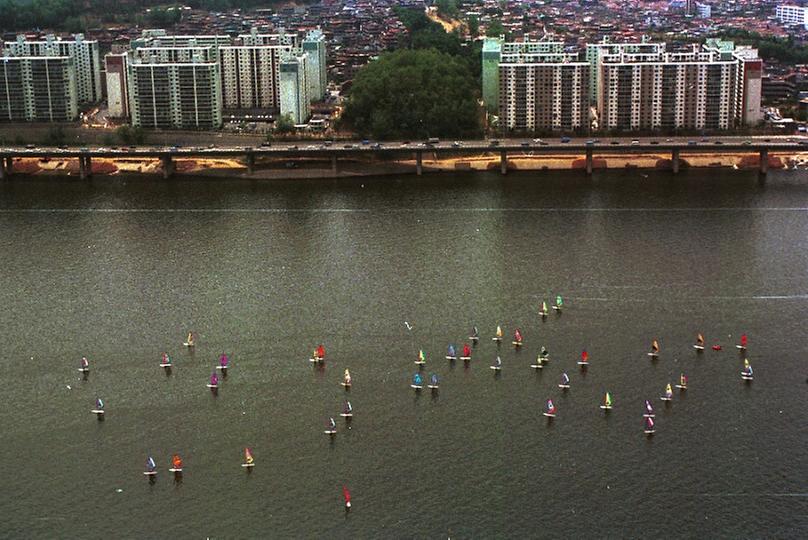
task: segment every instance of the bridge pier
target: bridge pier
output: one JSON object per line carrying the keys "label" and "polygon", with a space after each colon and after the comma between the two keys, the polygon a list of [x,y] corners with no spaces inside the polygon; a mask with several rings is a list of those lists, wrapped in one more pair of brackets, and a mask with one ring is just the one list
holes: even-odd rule
{"label": "bridge pier", "polygon": [[6,159],[4,158],[0,158],[0,180],[4,180],[6,177]]}
{"label": "bridge pier", "polygon": [[768,171],[768,148],[761,148],[759,155],[759,171],[761,175],[766,175]]}
{"label": "bridge pier", "polygon": [[255,164],[255,155],[252,153],[248,153],[246,156],[246,161],[248,173],[251,174],[254,172]]}
{"label": "bridge pier", "polygon": [[170,155],[162,155],[161,158],[163,178],[168,179],[172,177],[175,171],[175,165]]}
{"label": "bridge pier", "polygon": [[680,165],[680,149],[673,149],[671,154],[672,170],[674,174],[678,174]]}
{"label": "bridge pier", "polygon": [[422,175],[422,151],[417,149],[416,154],[416,173],[418,176]]}
{"label": "bridge pier", "polygon": [[505,150],[501,150],[500,155],[500,166],[502,176],[507,174],[507,151]]}
{"label": "bridge pier", "polygon": [[13,158],[11,157],[6,157],[5,159],[4,157],[5,163],[5,167],[7,175],[10,176],[13,174]]}
{"label": "bridge pier", "polygon": [[89,178],[92,174],[91,158],[88,156],[79,156],[79,173],[82,180]]}
{"label": "bridge pier", "polygon": [[334,177],[338,176],[338,159],[336,154],[335,153],[331,155],[331,172]]}
{"label": "bridge pier", "polygon": [[586,147],[586,175],[591,176],[593,172],[593,149],[590,147]]}

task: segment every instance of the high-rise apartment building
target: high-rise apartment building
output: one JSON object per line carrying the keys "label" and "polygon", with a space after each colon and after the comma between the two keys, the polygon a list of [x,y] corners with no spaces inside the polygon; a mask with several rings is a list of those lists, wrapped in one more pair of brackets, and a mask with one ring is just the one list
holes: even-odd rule
{"label": "high-rise apartment building", "polygon": [[[498,67],[496,80],[492,75],[490,66],[486,77],[486,45],[483,46],[483,95],[489,94],[497,80],[499,124],[503,130],[536,131],[556,130],[567,131],[589,127],[589,112],[596,103],[599,129],[620,131],[693,129],[720,130],[758,123],[761,119],[760,106],[762,63],[755,49],[734,46],[732,42],[710,39],[702,46],[678,52],[667,52],[663,43],[602,43],[586,45],[586,62],[579,61],[579,53],[567,51],[562,43],[552,42],[513,43],[502,44],[490,40],[488,51],[497,53],[488,59]],[[485,98],[486,106],[491,110],[490,97]]]}
{"label": "high-rise apartment building", "polygon": [[158,62],[159,63],[185,63],[190,62],[196,59],[203,62],[215,62],[217,57],[216,52],[213,46],[189,46],[167,47],[163,46],[147,47],[142,47],[133,51],[133,56],[138,59]]}
{"label": "high-rise apartment building", "polygon": [[280,116],[287,116],[296,124],[301,124],[308,120],[310,113],[310,100],[308,96],[308,85],[306,63],[309,59],[306,53],[298,55],[290,55],[283,59],[280,65]]}
{"label": "high-rise apartment building", "polygon": [[24,35],[18,35],[16,41],[5,42],[5,49],[10,56],[27,57],[71,57],[73,61],[79,103],[96,103],[102,99],[101,78],[101,68],[98,41],[85,40],[83,34],[75,34],[73,40],[58,38],[53,35],[47,35],[44,40],[26,40]]}
{"label": "high-rise apartment building", "polygon": [[597,102],[597,96],[600,72],[599,67],[600,58],[605,55],[609,55],[625,53],[642,54],[660,54],[665,52],[665,43],[655,43],[644,41],[640,42],[628,43],[624,42],[618,43],[611,42],[608,37],[597,43],[592,43],[586,44],[586,60],[589,64],[589,95],[590,99],[593,104]]}
{"label": "high-rise apartment building", "polygon": [[292,53],[291,45],[275,45],[252,45],[219,47],[219,57],[221,64],[224,109],[256,109],[261,108],[280,109],[280,73],[281,57]]}
{"label": "high-rise apartment building", "polygon": [[26,56],[22,57],[2,56],[0,60],[0,121],[32,121],[49,122],[72,121],[78,117],[78,106],[76,76],[73,57],[67,56]]}
{"label": "high-rise apartment building", "polygon": [[302,42],[302,51],[308,55],[307,66],[309,69],[309,74],[307,77],[309,88],[308,87],[309,98],[313,101],[321,101],[325,95],[327,83],[327,67],[326,46],[325,37],[321,30],[317,29],[308,32]]}
{"label": "high-rise apartment building", "polygon": [[200,57],[191,62],[181,63],[164,63],[136,58],[130,63],[129,80],[130,111],[133,125],[150,128],[210,129],[220,127],[222,122],[222,104],[219,62],[205,62]]}
{"label": "high-rise apartment building", "polygon": [[105,69],[108,115],[112,118],[129,118],[128,90],[128,61],[129,55],[126,53],[110,53],[105,56]]}
{"label": "high-rise apartment building", "polygon": [[499,122],[502,129],[521,131],[572,131],[587,127],[589,120],[589,105],[588,90],[589,64],[580,60],[578,53],[564,53],[563,43],[543,42],[539,43],[516,43],[503,47],[499,71]]}
{"label": "high-rise apartment building", "polygon": [[482,92],[483,102],[487,111],[493,113],[497,112],[499,104],[499,66],[502,50],[503,40],[499,38],[485,38],[482,49]]}
{"label": "high-rise apartment building", "polygon": [[737,86],[739,66],[736,60],[723,58],[714,51],[702,51],[696,45],[691,52],[679,53],[635,54],[625,53],[604,55],[600,61],[599,105],[601,128],[626,131],[652,129],[728,129],[738,125],[737,108],[738,99]]}

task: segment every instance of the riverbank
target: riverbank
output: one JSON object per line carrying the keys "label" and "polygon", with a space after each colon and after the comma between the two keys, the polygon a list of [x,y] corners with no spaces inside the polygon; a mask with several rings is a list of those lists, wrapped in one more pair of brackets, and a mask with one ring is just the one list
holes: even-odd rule
{"label": "riverbank", "polygon": [[[372,160],[340,159],[336,175],[329,160],[303,158],[292,160],[278,158],[258,160],[251,173],[243,160],[228,158],[204,158],[186,159],[178,158],[174,160],[175,174],[213,176],[233,176],[262,179],[324,178],[416,173],[416,159],[394,160]],[[507,171],[577,170],[586,168],[586,159],[579,154],[535,155],[528,153],[507,158]],[[680,158],[680,169],[697,168],[757,169],[760,164],[758,154],[730,153],[726,154],[692,153]],[[594,170],[616,169],[671,170],[671,157],[665,153],[653,154],[624,154],[593,157]],[[477,171],[500,170],[501,163],[498,155],[489,154],[438,159],[422,159],[423,173],[454,171]],[[162,174],[162,165],[159,159],[112,158],[93,158],[92,173],[98,175],[133,174],[154,175]],[[38,175],[79,176],[79,160],[70,158],[61,159],[15,158],[13,162],[13,174]],[[769,169],[791,169],[808,167],[808,152],[769,155]]]}

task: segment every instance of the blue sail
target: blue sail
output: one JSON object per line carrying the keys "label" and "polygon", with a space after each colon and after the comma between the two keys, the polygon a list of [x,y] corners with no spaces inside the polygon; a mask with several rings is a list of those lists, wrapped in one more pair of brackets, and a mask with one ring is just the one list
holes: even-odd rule
{"label": "blue sail", "polygon": [[152,457],[150,456],[147,461],[147,470],[151,472],[155,470],[156,469],[156,465]]}
{"label": "blue sail", "polygon": [[104,408],[104,405],[102,400],[100,399],[102,398],[97,398],[96,403],[96,408],[100,410]]}
{"label": "blue sail", "polygon": [[447,356],[451,356],[452,357],[456,356],[456,351],[453,345],[450,344],[448,347]]}
{"label": "blue sail", "polygon": [[419,386],[422,385],[422,378],[420,374],[418,373],[416,373],[413,377],[413,385]]}
{"label": "blue sail", "polygon": [[432,374],[431,377],[431,383],[433,386],[437,386],[439,384],[439,380],[437,375],[436,374]]}

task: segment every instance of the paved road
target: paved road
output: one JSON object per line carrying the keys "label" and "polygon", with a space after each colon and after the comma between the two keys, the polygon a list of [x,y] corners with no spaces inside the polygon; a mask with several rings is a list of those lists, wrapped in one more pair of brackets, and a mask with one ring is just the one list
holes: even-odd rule
{"label": "paved road", "polygon": [[10,147],[0,148],[0,155],[40,157],[74,157],[78,155],[88,155],[98,157],[130,157],[164,155],[189,156],[242,156],[248,153],[259,155],[324,154],[369,153],[383,150],[399,153],[414,151],[449,151],[463,153],[501,151],[529,151],[545,153],[570,151],[579,152],[589,147],[604,153],[627,153],[633,150],[647,152],[656,150],[667,151],[678,149],[684,151],[733,151],[766,147],[772,150],[797,150],[804,146],[808,152],[808,136],[723,136],[719,137],[641,137],[567,138],[518,138],[456,141],[409,141],[377,142],[372,141],[334,142],[290,142],[266,143],[259,146],[235,146],[223,145],[193,146],[65,147]]}

